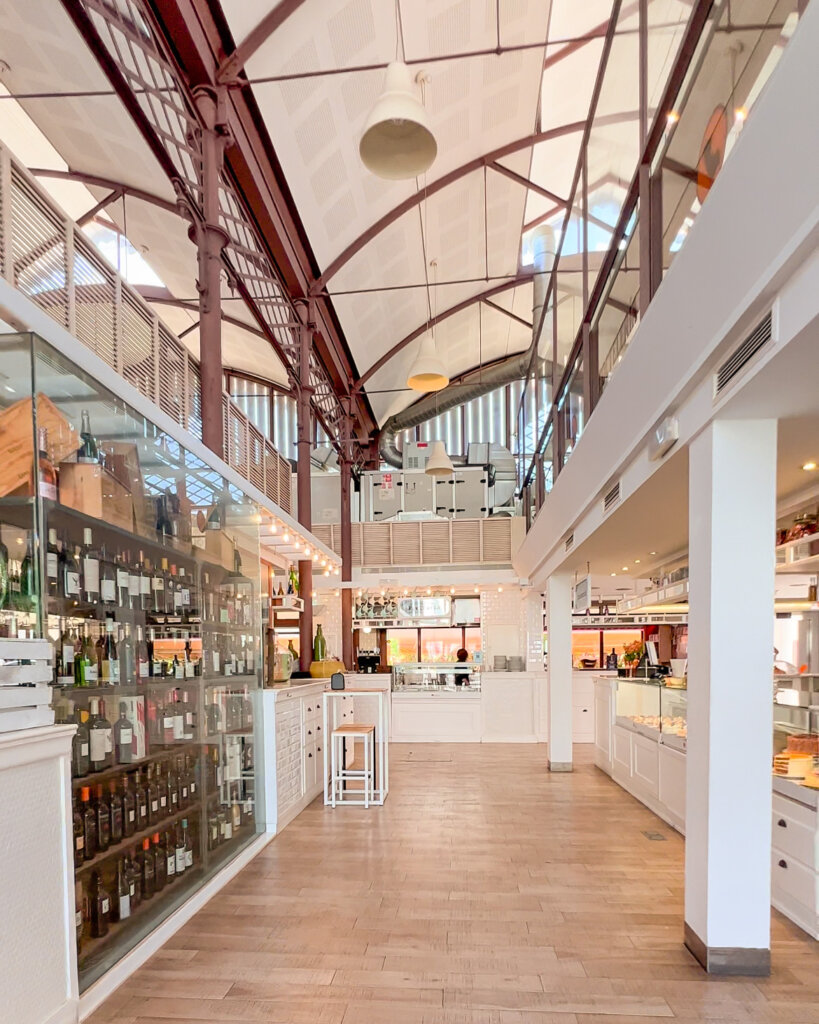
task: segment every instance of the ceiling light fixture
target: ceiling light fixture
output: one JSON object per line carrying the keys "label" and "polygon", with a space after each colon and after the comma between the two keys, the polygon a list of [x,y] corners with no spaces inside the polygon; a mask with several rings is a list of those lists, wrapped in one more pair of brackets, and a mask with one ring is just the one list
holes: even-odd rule
{"label": "ceiling light fixture", "polygon": [[641,559],[635,559],[634,562],[634,564],[640,564]]}
{"label": "ceiling light fixture", "polygon": [[805,471],[815,471],[817,468],[817,463],[811,460],[807,462],[802,465],[802,469]]}
{"label": "ceiling light fixture", "polygon": [[628,566],[625,566],[621,567],[623,572],[627,572],[628,570]]}
{"label": "ceiling light fixture", "polygon": [[451,475],[454,471],[453,465],[448,455],[443,441],[438,440],[430,442],[429,447],[429,454],[425,469],[425,474],[436,477]]}
{"label": "ceiling light fixture", "polygon": [[439,355],[432,331],[429,331],[423,338],[417,355],[410,369],[407,379],[407,386],[414,390],[425,392],[433,392],[441,390],[449,384],[450,378]]}

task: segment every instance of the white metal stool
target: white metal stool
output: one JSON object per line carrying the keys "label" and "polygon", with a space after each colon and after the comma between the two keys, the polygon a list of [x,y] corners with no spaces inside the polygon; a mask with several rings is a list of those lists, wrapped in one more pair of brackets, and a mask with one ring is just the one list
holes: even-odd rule
{"label": "white metal stool", "polygon": [[[331,733],[331,773],[330,777],[331,797],[331,806],[336,807],[337,803],[344,804],[362,805],[367,809],[374,796],[375,752],[375,725],[358,725],[353,723],[336,727]],[[362,769],[348,769],[344,763],[343,752],[346,739],[362,739],[364,749]],[[344,795],[344,785],[347,781],[363,779],[363,800],[349,799]]]}

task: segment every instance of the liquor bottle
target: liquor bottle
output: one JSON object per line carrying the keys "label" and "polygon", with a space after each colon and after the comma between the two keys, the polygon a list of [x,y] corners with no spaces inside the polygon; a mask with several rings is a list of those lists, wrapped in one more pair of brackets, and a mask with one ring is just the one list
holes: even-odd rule
{"label": "liquor bottle", "polygon": [[176,860],[175,845],[170,832],[164,832],[164,850],[166,858],[166,876],[167,882],[171,882],[176,877]]}
{"label": "liquor bottle", "polygon": [[185,835],[181,826],[177,825],[176,830],[175,842],[176,874],[177,877],[183,875],[186,869],[186,852]]}
{"label": "liquor bottle", "polygon": [[108,555],[104,544],[100,553],[100,599],[103,604],[111,606],[117,605],[117,590],[116,569],[114,561]]}
{"label": "liquor bottle", "polygon": [[155,866],[154,857],[151,851],[151,843],[149,838],[145,837],[142,842],[142,853],[140,865],[141,891],[142,900],[149,899],[154,895],[155,889]]}
{"label": "liquor bottle", "polygon": [[126,609],[131,606],[130,595],[130,553],[126,552],[114,560],[115,573],[116,577],[116,601],[119,606]]}
{"label": "liquor bottle", "polygon": [[122,780],[122,792],[121,796],[123,809],[123,836],[127,838],[133,835],[137,828],[136,813],[136,796],[131,784],[129,777],[125,775]]}
{"label": "liquor bottle", "polygon": [[[37,479],[37,486],[41,497],[48,500],[58,501],[58,480],[57,473],[48,451],[48,436],[46,427],[40,425],[38,432]],[[38,492],[32,488],[32,493]]]}
{"label": "liquor bottle", "polygon": [[155,892],[159,892],[164,888],[167,883],[167,862],[166,853],[164,848],[160,841],[160,832],[155,832],[152,837],[152,842],[153,846],[152,851],[154,858]]}
{"label": "liquor bottle", "polygon": [[33,550],[32,536],[30,535],[27,542],[26,551],[20,566],[20,594],[18,606],[20,611],[27,612],[36,612],[38,605],[38,589],[36,576],[35,561]]}
{"label": "liquor bottle", "polygon": [[220,839],[220,828],[218,816],[215,807],[212,807],[208,815],[207,829],[208,843],[208,849],[213,850],[219,845]]}
{"label": "liquor bottle", "polygon": [[104,632],[101,632],[98,637],[94,645],[94,649],[97,669],[97,676],[99,685],[110,685],[110,678],[107,664],[103,664],[105,657],[105,637]]}
{"label": "liquor bottle", "polygon": [[165,784],[168,796],[168,814],[176,814],[179,809],[179,790],[178,777],[173,765],[173,760],[169,758],[167,769],[165,776]]}
{"label": "liquor bottle", "polygon": [[171,595],[172,613],[175,619],[182,620],[182,614],[183,602],[182,583],[178,573],[176,565],[172,563],[170,573],[170,589]]}
{"label": "liquor bottle", "polygon": [[174,708],[171,698],[173,694],[169,693],[168,698],[164,706],[159,710],[161,726],[161,741],[163,745],[168,746],[173,745],[176,735],[178,726]]}
{"label": "liquor bottle", "polygon": [[138,681],[134,642],[132,636],[130,623],[125,623],[120,634],[121,638],[117,646],[119,658],[119,681],[121,685],[132,686],[136,685]]}
{"label": "liquor bottle", "polygon": [[10,559],[8,563],[8,590],[7,607],[11,610],[16,611],[20,611],[20,560]]}
{"label": "liquor bottle", "polygon": [[123,857],[118,860],[116,881],[113,920],[121,922],[131,917],[130,883],[125,858]]}
{"label": "liquor bottle", "polygon": [[132,914],[139,906],[141,902],[141,878],[139,865],[136,858],[130,855],[126,855],[125,860],[125,865],[126,875],[129,887],[130,905]]}
{"label": "liquor bottle", "polygon": [[110,897],[108,892],[103,886],[99,871],[92,871],[89,889],[89,907],[90,931],[92,938],[100,938],[105,936],[109,930],[110,910]]}
{"label": "liquor bottle", "polygon": [[127,717],[127,703],[121,702],[119,706],[119,717],[114,726],[114,747],[116,764],[130,764],[133,760],[133,742],[134,732],[133,725]]}
{"label": "liquor bottle", "polygon": [[100,714],[100,703],[98,698],[90,698],[89,707],[90,714],[88,726],[89,730],[90,758],[90,766],[92,771],[99,771],[112,766],[112,758],[109,752],[109,742],[112,748],[112,727],[105,717]]}
{"label": "liquor bottle", "polygon": [[185,707],[181,699],[179,690],[175,689],[170,695],[172,699],[173,729],[173,738],[175,742],[182,742],[185,738]]}
{"label": "liquor bottle", "polygon": [[79,953],[81,948],[84,923],[83,907],[85,906],[85,898],[81,881],[75,881],[75,928],[76,952]]}
{"label": "liquor bottle", "polygon": [[299,580],[297,571],[294,564],[291,563],[289,568],[288,579],[288,593],[297,596],[299,595]]}
{"label": "liquor bottle", "polygon": [[69,686],[74,685],[74,647],[73,638],[67,623],[63,629],[58,642],[55,659],[55,672],[58,685]]}
{"label": "liquor bottle", "polygon": [[99,555],[93,545],[92,530],[86,527],[83,533],[84,540],[82,552],[83,598],[87,603],[97,603],[100,599],[100,562]]}
{"label": "liquor bottle", "polygon": [[170,809],[169,794],[166,776],[158,762],[154,767],[154,783],[157,793],[159,809],[159,816],[158,820],[162,820],[171,813]]}
{"label": "liquor bottle", "polygon": [[114,632],[114,621],[111,617],[105,619],[105,631],[100,638],[100,648],[101,652],[100,669],[101,681],[112,685],[118,685],[120,681],[120,666],[117,647]]}
{"label": "liquor bottle", "polygon": [[149,656],[148,647],[144,638],[142,627],[137,625],[137,638],[135,648],[136,676],[138,685],[149,677]]}
{"label": "liquor bottle", "polygon": [[48,540],[46,550],[46,590],[49,597],[54,598],[58,596],[59,592],[60,570],[60,552],[57,540],[57,531],[53,528],[49,528],[48,533]]}
{"label": "liquor bottle", "polygon": [[77,808],[76,799],[72,798],[72,805],[73,834],[74,850],[74,857],[75,867],[84,860],[84,848],[85,844],[83,816]]}
{"label": "liquor bottle", "polygon": [[99,452],[97,444],[90,428],[90,419],[88,409],[83,409],[81,416],[81,443],[77,451],[77,462],[81,464],[91,464],[99,462]]}
{"label": "liquor bottle", "polygon": [[78,601],[81,593],[81,580],[79,556],[79,548],[72,549],[67,543],[63,543],[62,552],[62,563],[60,587],[62,596],[69,601]]}
{"label": "liquor bottle", "polygon": [[149,560],[144,559],[143,551],[139,551],[139,575],[140,579],[139,588],[139,608],[144,611],[150,611],[152,607],[153,595],[152,587],[153,579]]}
{"label": "liquor bottle", "polygon": [[114,844],[121,842],[124,834],[124,824],[123,801],[121,796],[117,791],[116,779],[111,779],[108,786],[109,790],[108,801],[110,812],[110,825],[111,843]]}
{"label": "liquor bottle", "polygon": [[90,770],[90,735],[88,726],[84,720],[85,712],[77,708],[73,714],[72,719],[77,725],[76,731],[72,739],[72,773],[75,778],[86,776]]}
{"label": "liquor bottle", "polygon": [[[164,571],[160,566],[154,565],[151,575],[151,590],[152,596],[151,611],[155,617],[164,617],[166,612],[166,598],[165,594],[166,582]],[[167,560],[163,559],[163,563],[167,566]]]}
{"label": "liquor bottle", "polygon": [[188,577],[186,575],[184,567],[180,567],[178,581],[181,599],[181,609],[184,622],[187,620],[191,609],[191,594]]}
{"label": "liquor bottle", "polygon": [[107,850],[111,843],[111,826],[110,807],[105,797],[102,784],[97,784],[95,792],[96,798],[94,808],[96,814],[97,836],[97,842],[99,850],[103,851]]}
{"label": "liquor bottle", "polygon": [[98,685],[99,679],[99,668],[97,651],[89,630],[84,633],[82,648],[82,666],[81,664],[82,677],[84,681],[82,685],[94,687]]}
{"label": "liquor bottle", "polygon": [[138,831],[142,831],[150,824],[149,801],[149,795],[146,782],[140,770],[135,773],[134,786],[134,794],[136,805],[136,826]]}
{"label": "liquor bottle", "polygon": [[190,801],[189,784],[189,779],[186,767],[186,760],[179,756],[176,760],[176,771],[179,799],[179,810],[186,809]]}
{"label": "liquor bottle", "polygon": [[81,787],[80,796],[82,806],[81,813],[83,826],[84,848],[83,852],[85,860],[92,860],[97,852],[97,819],[95,810],[90,801],[90,787]]}
{"label": "liquor bottle", "polygon": [[187,818],[183,818],[182,823],[183,842],[185,853],[185,869],[187,870],[193,867],[193,846]]}
{"label": "liquor bottle", "polygon": [[145,786],[147,797],[147,824],[151,825],[157,822],[161,817],[160,813],[159,800],[157,789],[153,779],[153,766],[149,764],[146,771],[146,781]]}
{"label": "liquor bottle", "polygon": [[195,735],[194,712],[193,705],[190,700],[190,696],[188,691],[182,691],[180,705],[182,710],[183,718],[183,728],[182,739],[185,741],[193,741]]}
{"label": "liquor bottle", "polygon": [[242,823],[242,815],[241,811],[242,805],[239,790],[239,783],[237,780],[232,788],[231,797],[231,804],[232,822],[234,833],[238,830]]}

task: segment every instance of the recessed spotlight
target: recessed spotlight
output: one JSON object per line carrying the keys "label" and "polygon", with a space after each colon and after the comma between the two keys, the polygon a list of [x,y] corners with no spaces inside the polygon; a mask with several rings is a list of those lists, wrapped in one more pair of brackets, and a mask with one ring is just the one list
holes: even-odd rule
{"label": "recessed spotlight", "polygon": [[802,465],[802,469],[805,471],[815,471],[817,468],[817,463],[811,460],[807,462]]}
{"label": "recessed spotlight", "polygon": [[474,586],[473,588],[473,592],[476,594],[480,593],[479,592],[479,588],[478,586]]}
{"label": "recessed spotlight", "polygon": [[450,587],[450,594],[453,595],[455,594],[455,589],[454,587]]}
{"label": "recessed spotlight", "polygon": [[641,559],[635,559],[634,562],[634,564],[640,564]]}
{"label": "recessed spotlight", "polygon": [[616,572],[611,572],[610,575],[612,577],[616,577]]}
{"label": "recessed spotlight", "polygon": [[651,556],[656,556],[658,552],[654,551],[650,551],[649,554]]}
{"label": "recessed spotlight", "polygon": [[627,572],[628,570],[628,566],[623,566],[622,569],[623,572]]}
{"label": "recessed spotlight", "polygon": [[500,585],[498,587],[498,593],[502,593],[503,591],[503,587],[504,586]]}
{"label": "recessed spotlight", "polygon": [[430,587],[429,586],[426,590],[427,595],[431,595],[432,593],[432,591]]}

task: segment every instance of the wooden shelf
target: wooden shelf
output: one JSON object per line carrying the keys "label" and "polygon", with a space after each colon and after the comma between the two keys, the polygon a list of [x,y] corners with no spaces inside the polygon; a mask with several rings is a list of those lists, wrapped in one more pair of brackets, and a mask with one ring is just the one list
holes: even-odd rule
{"label": "wooden shelf", "polygon": [[187,750],[194,749],[201,745],[197,742],[190,740],[167,746],[163,746],[144,757],[135,759],[129,763],[120,763],[99,772],[94,772],[87,775],[72,778],[72,787],[78,788],[100,784],[127,772],[156,761],[165,756],[182,753]]}
{"label": "wooden shelf", "polygon": [[75,877],[78,878],[99,867],[101,863],[124,854],[133,847],[141,844],[144,838],[149,838],[156,832],[165,832],[169,827],[186,818],[201,815],[202,811],[201,803],[197,801],[184,809],[164,818],[160,821],[110,846],[104,851],[100,851],[90,860],[85,860],[79,864],[75,864]]}

